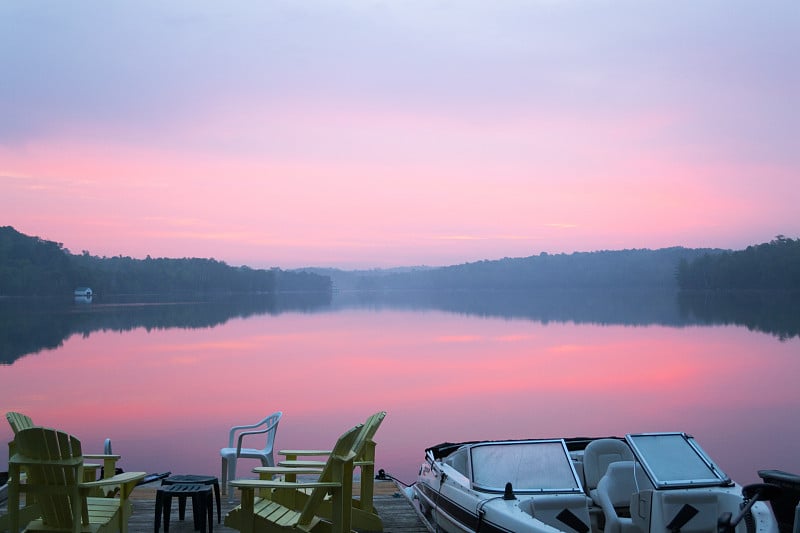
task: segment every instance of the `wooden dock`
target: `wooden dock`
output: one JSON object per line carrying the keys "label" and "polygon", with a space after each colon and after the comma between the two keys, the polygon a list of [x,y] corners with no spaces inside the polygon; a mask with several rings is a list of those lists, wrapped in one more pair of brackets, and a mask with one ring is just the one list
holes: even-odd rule
{"label": "wooden dock", "polygon": [[[374,501],[375,506],[384,524],[384,533],[429,533],[429,529],[411,502],[393,481],[375,481]],[[132,498],[134,506],[133,514],[129,522],[129,532],[134,533],[154,532],[155,496],[158,483],[137,488],[133,492]],[[187,502],[186,518],[182,522],[178,518],[177,502],[173,502],[169,529],[171,533],[189,533],[194,531],[191,510],[191,502]],[[230,501],[223,494],[222,501],[222,514],[223,522],[227,512],[239,504],[238,500]],[[215,533],[231,533],[237,531],[217,523],[215,511],[213,529]],[[353,493],[358,494],[357,485]],[[163,533],[163,526],[159,531]]]}

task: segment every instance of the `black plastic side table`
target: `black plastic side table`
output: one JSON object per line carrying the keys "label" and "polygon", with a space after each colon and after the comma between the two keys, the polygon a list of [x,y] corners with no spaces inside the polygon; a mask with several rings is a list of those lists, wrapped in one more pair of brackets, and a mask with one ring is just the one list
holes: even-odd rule
{"label": "black plastic side table", "polygon": [[187,474],[185,475],[173,475],[162,480],[162,485],[187,484],[192,484],[213,485],[214,493],[217,509],[218,523],[221,523],[221,517],[220,488],[218,478],[212,476]]}
{"label": "black plastic side table", "polygon": [[183,521],[185,514],[186,497],[192,497],[194,529],[204,533],[208,524],[208,533],[212,533],[213,525],[213,508],[212,489],[211,485],[181,483],[163,485],[157,489],[156,497],[154,531],[158,533],[162,517],[165,533],[169,532],[169,521],[171,513],[171,501],[173,496],[179,497],[179,519]]}

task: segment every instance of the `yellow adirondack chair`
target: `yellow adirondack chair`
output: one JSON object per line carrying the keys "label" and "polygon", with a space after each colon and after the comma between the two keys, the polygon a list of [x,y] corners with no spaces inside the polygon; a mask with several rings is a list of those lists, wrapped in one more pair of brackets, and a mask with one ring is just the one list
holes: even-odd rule
{"label": "yellow adirondack chair", "polygon": [[[355,449],[362,445],[359,441],[362,425],[358,425],[344,433],[337,441],[317,481],[307,482],[295,482],[253,479],[240,479],[232,481],[231,485],[241,490],[241,505],[228,513],[225,519],[225,525],[244,533],[290,531],[349,533],[352,529],[351,521],[352,507],[351,502]],[[283,505],[272,499],[256,497],[258,491],[267,490],[273,493],[284,491],[296,492],[300,488],[308,488],[312,490],[301,510],[296,510]],[[326,496],[330,496],[330,516],[326,518],[319,515],[320,509]]]}
{"label": "yellow adirondack chair", "polygon": [[[103,478],[109,478],[115,475],[116,471],[116,464],[119,460],[121,456],[112,454],[84,454],[84,459],[103,461]],[[6,417],[15,435],[20,431],[35,426],[32,418],[24,414],[16,412],[7,412]],[[92,481],[97,477],[96,470],[100,465],[92,463],[84,463],[84,469],[85,481]],[[9,442],[9,457],[13,456],[14,441]],[[113,490],[109,490],[107,495],[113,496]]]}
{"label": "yellow adirondack chair", "polygon": [[[36,426],[20,430],[15,437],[15,453],[9,460],[9,471],[8,510],[10,531],[18,533],[21,522],[19,503],[21,493],[36,495],[41,517],[27,524],[26,531],[60,531],[77,533],[107,531],[126,532],[128,519],[133,508],[128,497],[138,481],[144,478],[146,472],[128,472],[97,481],[84,482],[84,458],[79,440],[69,434],[53,429]],[[87,496],[92,490],[107,485],[120,486],[120,498],[95,498]],[[20,482],[23,468],[27,474],[26,483]]]}
{"label": "yellow adirondack chair", "polygon": [[[117,462],[121,456],[108,453],[102,454],[83,454],[84,459],[103,462],[103,478],[109,478],[115,475]],[[6,412],[6,418],[15,435],[22,430],[36,426],[31,417],[20,412]],[[20,510],[20,522],[25,523],[42,516],[34,494],[26,494],[25,504]],[[101,487],[96,487],[90,496],[100,496],[113,497],[119,491],[119,487],[112,485]],[[97,477],[97,470],[101,465],[97,463],[84,463],[84,481],[94,481]],[[8,531],[9,525],[9,514],[0,515],[0,533]],[[12,457],[15,452],[15,440],[8,443],[9,452],[8,457]],[[24,470],[21,475],[21,480],[25,479]],[[107,448],[111,445],[107,443]]]}
{"label": "yellow adirondack chair", "polygon": [[[382,531],[383,527],[382,522],[374,507],[375,442],[374,437],[386,415],[385,410],[371,415],[362,426],[361,433],[357,439],[359,446],[354,450],[356,454],[354,465],[360,468],[361,475],[359,497],[352,499],[352,526],[357,529],[367,531]],[[283,475],[287,481],[295,481],[295,474],[306,474],[319,473],[326,462],[315,460],[297,460],[296,457],[325,456],[331,452],[323,450],[282,450],[278,453],[287,457],[286,461],[280,461],[278,467],[260,467],[253,469],[264,481],[275,475]],[[294,509],[301,509],[308,497],[309,490],[298,490],[293,493],[288,491],[275,492],[271,495],[266,493],[261,495]],[[321,504],[319,514],[327,519],[331,515],[330,502],[326,500]]]}
{"label": "yellow adirondack chair", "polygon": [[[8,412],[6,417],[15,435],[22,429],[34,426],[32,419],[26,415],[14,412]],[[20,516],[20,520],[26,522],[40,516],[39,506],[35,503],[35,496],[30,495],[26,498],[25,505],[19,510]],[[9,515],[0,515],[0,532],[5,532],[9,530]],[[15,452],[15,442],[13,440],[8,443],[9,452],[8,457],[11,458]],[[24,480],[26,474],[22,473],[21,480]]]}

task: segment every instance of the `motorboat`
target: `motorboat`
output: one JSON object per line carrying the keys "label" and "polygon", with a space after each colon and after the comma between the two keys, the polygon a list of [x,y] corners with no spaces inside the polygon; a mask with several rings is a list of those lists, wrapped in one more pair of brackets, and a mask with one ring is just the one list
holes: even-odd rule
{"label": "motorboat", "polygon": [[423,514],[436,532],[591,533],[779,533],[778,523],[765,500],[773,498],[778,487],[768,484],[740,486],[729,478],[690,435],[680,432],[629,434],[624,437],[571,438],[445,443],[427,449],[412,494]]}

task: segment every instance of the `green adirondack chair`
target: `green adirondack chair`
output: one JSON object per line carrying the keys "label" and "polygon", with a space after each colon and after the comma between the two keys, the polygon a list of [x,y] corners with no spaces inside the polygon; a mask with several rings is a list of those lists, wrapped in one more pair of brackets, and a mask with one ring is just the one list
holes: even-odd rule
{"label": "green adirondack chair", "polygon": [[[359,446],[355,451],[356,455],[354,465],[360,468],[361,475],[359,497],[352,500],[352,527],[365,531],[382,531],[383,527],[382,522],[374,507],[375,442],[374,437],[386,415],[385,410],[371,415],[362,426],[361,433],[357,439]],[[259,467],[253,470],[263,479],[268,479],[276,475],[284,476],[287,481],[294,481],[297,474],[310,474],[319,473],[326,463],[318,460],[297,460],[297,457],[318,456],[326,456],[331,452],[323,450],[282,450],[278,453],[287,457],[285,461],[280,461],[278,467]],[[293,493],[288,491],[273,492],[273,494],[262,493],[263,497],[272,499],[294,509],[301,509],[307,500],[310,491],[306,489],[299,489]],[[322,501],[319,512],[322,517],[330,517],[330,501]]]}
{"label": "green adirondack chair", "polygon": [[[358,425],[344,433],[337,441],[323,468],[318,480],[309,482],[298,482],[252,479],[233,480],[229,484],[241,490],[241,505],[228,513],[225,519],[225,525],[244,533],[288,531],[306,531],[340,533],[349,533],[352,529],[352,506],[351,501],[355,450],[363,445],[360,441],[362,425]],[[312,489],[301,510],[297,510],[283,505],[274,499],[257,497],[260,491],[270,491],[274,494],[283,491],[295,492],[305,488]],[[326,498],[330,496],[330,517],[322,516],[321,509]]]}
{"label": "green adirondack chair", "polygon": [[[130,472],[95,481],[84,482],[84,460],[80,442],[76,437],[54,429],[35,426],[20,430],[15,437],[14,455],[9,458],[8,514],[10,531],[18,532],[22,519],[19,504],[21,494],[35,494],[41,517],[27,524],[26,531],[60,531],[78,533],[108,531],[126,532],[128,519],[133,508],[128,497],[138,481],[145,477],[146,472]],[[119,486],[120,498],[98,498],[87,496],[94,490],[108,485]],[[25,483],[21,479],[23,470],[28,474]]]}

